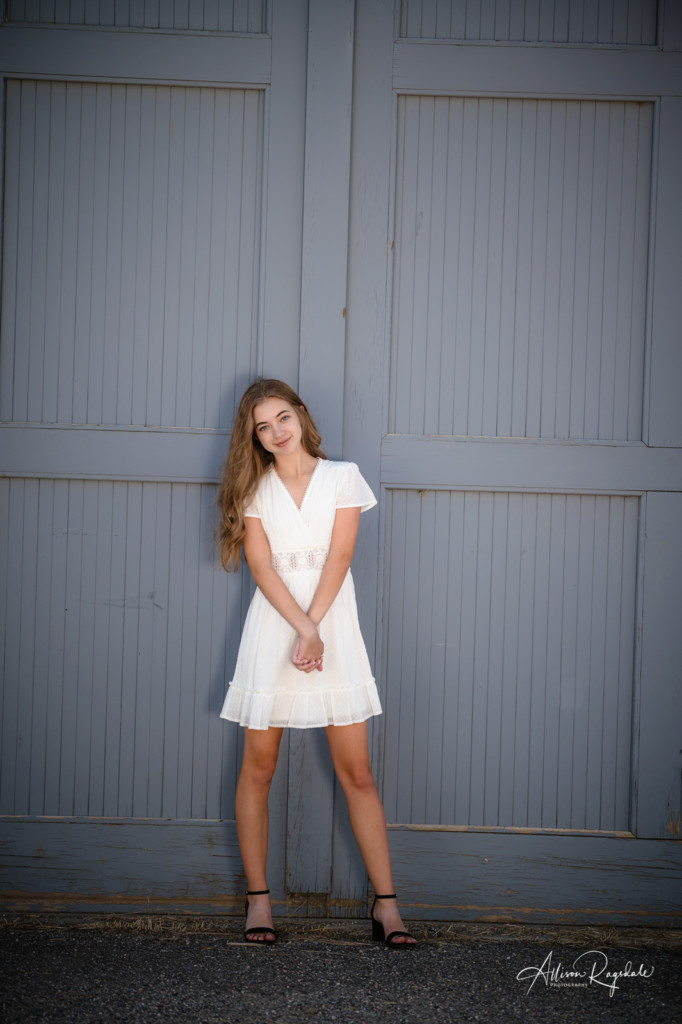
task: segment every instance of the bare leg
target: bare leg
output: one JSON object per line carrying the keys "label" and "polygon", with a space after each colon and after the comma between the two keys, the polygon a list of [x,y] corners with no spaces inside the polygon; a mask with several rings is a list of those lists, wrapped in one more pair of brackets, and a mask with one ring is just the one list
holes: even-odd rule
{"label": "bare leg", "polygon": [[[248,889],[254,891],[267,889],[266,870],[269,816],[268,811],[268,796],[277,761],[282,729],[254,730],[246,728],[244,732],[244,748],[241,768],[236,790],[235,803],[235,813],[239,845]],[[249,910],[246,927],[272,926],[269,896],[249,897]],[[268,938],[267,933],[261,933],[255,940]]]}
{"label": "bare leg", "polygon": [[[366,722],[345,726],[330,726],[325,729],[335,770],[347,800],[351,825],[375,893],[388,894],[394,892],[387,834],[384,813],[371,770],[369,759]],[[384,926],[385,932],[403,931],[404,927],[395,900],[379,900],[376,905],[373,916]]]}

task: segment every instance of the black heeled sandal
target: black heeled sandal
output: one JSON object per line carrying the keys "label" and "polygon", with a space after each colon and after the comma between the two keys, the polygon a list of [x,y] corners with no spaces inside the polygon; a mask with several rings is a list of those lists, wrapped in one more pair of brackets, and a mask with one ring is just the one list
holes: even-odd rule
{"label": "black heeled sandal", "polygon": [[[246,943],[263,946],[272,946],[276,941],[277,936],[274,927],[256,926],[244,930],[244,940]],[[248,917],[249,905],[248,897],[251,895],[264,895],[269,894],[270,889],[255,891],[247,891],[245,905],[245,917]],[[249,937],[256,934],[270,935],[272,938],[257,939]]]}
{"label": "black heeled sandal", "polygon": [[384,899],[397,899],[396,893],[391,894],[375,894],[374,900],[370,914],[372,925],[372,939],[375,941],[383,941],[386,946],[392,949],[413,949],[417,946],[417,941],[409,942],[406,941],[400,942],[393,941],[397,938],[404,937],[407,939],[416,939],[409,932],[396,930],[386,935],[383,925],[374,918],[374,911],[377,900]]}

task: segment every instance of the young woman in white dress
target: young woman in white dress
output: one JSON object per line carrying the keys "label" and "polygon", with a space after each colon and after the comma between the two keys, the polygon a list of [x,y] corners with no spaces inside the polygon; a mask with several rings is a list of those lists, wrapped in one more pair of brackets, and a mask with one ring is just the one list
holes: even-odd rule
{"label": "young woman in white dress", "polygon": [[224,569],[237,569],[242,548],[257,589],[246,618],[235,670],[220,716],[244,725],[244,749],[235,802],[237,832],[247,884],[245,941],[271,944],[276,940],[267,885],[268,796],[284,728],[324,727],[336,775],[346,796],[351,824],[376,896],[371,912],[373,937],[399,950],[414,947],[415,939],[405,931],[394,894],[385,819],[369,762],[366,719],[382,711],[359,627],[350,567],[361,513],[377,502],[354,464],[327,461],[320,447],[321,438],[300,397],[283,381],[258,379],[245,391],[235,419],[230,448],[218,496],[220,515],[218,542]]}

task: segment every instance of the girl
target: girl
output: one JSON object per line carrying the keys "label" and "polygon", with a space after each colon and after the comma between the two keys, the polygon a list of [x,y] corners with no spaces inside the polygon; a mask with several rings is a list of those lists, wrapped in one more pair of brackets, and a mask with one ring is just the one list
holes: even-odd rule
{"label": "girl", "polygon": [[258,378],[244,393],[235,420],[230,448],[218,496],[220,515],[218,539],[224,569],[236,569],[242,548],[257,589],[247,614],[236,667],[220,716],[245,726],[243,759],[236,792],[235,811],[238,837],[247,883],[245,941],[272,944],[276,941],[266,880],[269,789],[276,765],[283,728],[325,727],[334,768],[347,800],[351,824],[376,896],[371,912],[373,937],[394,948],[411,948],[416,942],[403,928],[393,889],[386,826],[369,761],[366,720],[382,710],[360,631],[350,566],[361,512],[377,503],[354,463],[326,461],[316,427],[298,395],[283,382]]}

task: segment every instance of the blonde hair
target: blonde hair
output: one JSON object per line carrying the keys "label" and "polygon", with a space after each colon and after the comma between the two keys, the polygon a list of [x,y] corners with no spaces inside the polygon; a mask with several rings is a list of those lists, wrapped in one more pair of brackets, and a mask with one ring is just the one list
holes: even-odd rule
{"label": "blonde hair", "polygon": [[245,530],[244,509],[252,498],[261,479],[274,462],[274,455],[263,448],[256,436],[253,414],[255,407],[268,398],[279,398],[288,403],[296,412],[302,427],[301,443],[305,451],[315,457],[326,458],[320,447],[321,438],[311,417],[300,398],[288,384],[278,380],[258,377],[247,389],[242,398],[234,421],[230,445],[217,495],[217,504],[220,518],[216,533],[216,537],[222,566],[227,571],[237,571]]}

